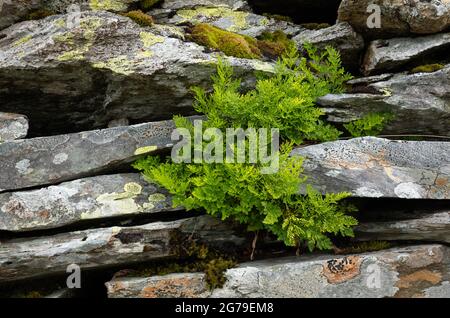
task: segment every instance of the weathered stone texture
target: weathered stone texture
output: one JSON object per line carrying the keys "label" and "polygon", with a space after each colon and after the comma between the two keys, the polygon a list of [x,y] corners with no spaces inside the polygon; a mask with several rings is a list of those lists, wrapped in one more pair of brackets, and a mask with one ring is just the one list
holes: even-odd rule
{"label": "weathered stone texture", "polygon": [[450,199],[450,143],[444,142],[396,141],[370,137],[331,142],[297,149],[293,151],[292,155],[299,155],[306,158],[304,165],[305,173],[308,177],[308,182],[323,193],[334,192],[349,192],[356,197],[424,199]]}
{"label": "weathered stone texture", "polygon": [[174,211],[170,197],[167,192],[148,183],[138,174],[119,174],[87,178],[64,183],[36,190],[5,193],[0,194],[0,230],[17,232],[55,228],[73,224],[81,221],[92,220],[104,220],[113,217],[155,213],[163,211]]}

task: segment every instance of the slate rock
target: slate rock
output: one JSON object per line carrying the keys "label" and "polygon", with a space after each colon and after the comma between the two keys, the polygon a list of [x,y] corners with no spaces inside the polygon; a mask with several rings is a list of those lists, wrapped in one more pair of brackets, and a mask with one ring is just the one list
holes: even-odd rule
{"label": "slate rock", "polygon": [[328,122],[345,123],[362,118],[368,114],[377,113],[391,113],[393,117],[385,126],[382,134],[407,135],[431,135],[450,136],[450,94],[450,65],[446,65],[442,70],[430,73],[404,74],[391,74],[354,80],[348,83],[353,85],[349,93],[341,94],[330,94],[318,99],[318,104],[326,113]]}
{"label": "slate rock", "polygon": [[449,249],[441,245],[418,245],[375,252],[342,256],[326,255],[309,255],[265,260],[240,264],[236,268],[228,269],[225,274],[227,280],[224,286],[209,293],[205,292],[204,274],[200,273],[187,274],[180,273],[164,276],[140,277],[117,277],[106,284],[109,298],[168,298],[183,295],[198,298],[208,297],[221,298],[359,298],[410,297],[431,297],[436,296],[445,297],[450,291]]}
{"label": "slate rock", "polygon": [[140,226],[128,227],[115,227],[85,230],[40,237],[0,240],[0,282],[12,281],[65,273],[68,266],[75,263],[83,270],[114,265],[126,265],[140,262],[170,258],[177,259],[177,251],[182,241],[192,237],[213,247],[220,248],[233,246],[240,247],[247,241],[227,223],[208,216],[199,217],[169,222],[156,222]]}
{"label": "slate rock", "polygon": [[17,114],[5,113],[0,112],[0,143],[6,141],[25,138],[27,136],[29,125],[28,120],[26,116]]}
{"label": "slate rock", "polygon": [[396,141],[372,137],[359,138],[325,143],[296,149],[291,154],[301,156],[306,159],[304,163],[305,173],[308,177],[307,182],[323,193],[349,192],[355,197],[378,198],[433,199],[439,200],[450,199],[450,143],[446,142]]}
{"label": "slate rock", "polygon": [[157,188],[146,181],[138,174],[123,174],[99,176],[77,180],[35,190],[4,193],[0,193],[0,230],[14,232],[30,231],[57,228],[88,220],[104,220],[112,217],[123,216],[134,216],[140,214],[147,214],[165,211],[174,211],[171,200],[166,191]]}

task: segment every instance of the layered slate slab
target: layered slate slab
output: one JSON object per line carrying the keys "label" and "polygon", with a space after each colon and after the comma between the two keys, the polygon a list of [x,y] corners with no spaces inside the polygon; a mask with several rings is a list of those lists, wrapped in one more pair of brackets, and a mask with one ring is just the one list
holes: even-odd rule
{"label": "layered slate slab", "polygon": [[299,155],[306,158],[304,165],[305,173],[309,178],[307,182],[323,193],[349,192],[356,197],[424,199],[450,199],[450,142],[395,141],[372,137],[360,138],[331,142],[295,149],[291,155]]}
{"label": "layered slate slab", "polygon": [[228,224],[217,219],[207,216],[203,216],[170,222],[159,222],[133,227],[112,227],[64,233],[51,236],[5,240],[0,240],[0,282],[3,282],[64,273],[69,265],[76,264],[82,269],[99,268],[111,265],[121,265],[173,257],[176,258],[180,247],[184,241],[192,238],[218,248],[242,245],[246,239]]}
{"label": "layered slate slab", "polygon": [[18,232],[40,230],[61,227],[88,220],[105,220],[112,217],[135,216],[141,214],[149,214],[158,212],[179,210],[172,207],[171,197],[163,190],[145,181],[141,175],[132,173],[100,176],[81,179],[35,190],[6,193],[0,194],[0,230]]}
{"label": "layered slate slab", "polygon": [[172,121],[150,123],[70,134],[0,143],[0,192],[8,191],[52,184],[84,177],[103,172],[122,164],[131,162],[139,156],[151,153],[157,150],[167,149],[172,146],[171,134],[175,126]]}
{"label": "layered slate slab", "polygon": [[312,255],[297,257],[273,259],[241,264],[236,268],[229,269],[225,274],[227,280],[223,288],[208,291],[203,273],[185,274],[180,273],[163,276],[142,277],[117,277],[106,284],[109,298],[156,298],[181,296],[199,298],[205,297],[248,298],[355,298],[412,297],[446,297],[450,295],[448,248],[441,245],[420,245],[361,254],[342,256],[324,255],[320,256]]}
{"label": "layered slate slab", "polygon": [[[374,222],[363,222],[355,228],[355,239],[360,241],[373,240],[402,241],[400,240],[417,241],[428,241],[435,242],[450,243],[450,212],[447,210],[432,212],[426,211],[400,212],[389,212],[390,220],[386,220]],[[382,215],[387,216],[386,213],[379,212],[380,216]]]}
{"label": "layered slate slab", "polygon": [[[33,137],[81,131],[107,127],[109,122],[126,117],[131,123],[145,122],[172,118],[174,114],[189,115],[193,113],[191,87],[196,86],[207,88],[211,86],[211,76],[216,73],[218,54],[192,42],[184,41],[183,30],[172,25],[156,25],[142,27],[129,18],[104,11],[83,11],[75,24],[70,14],[50,16],[44,19],[16,24],[0,32],[0,99],[2,103],[2,111],[17,112],[27,115],[32,125],[30,132]],[[254,84],[256,71],[273,72],[273,64],[257,60],[242,59],[222,56],[233,67],[237,76],[242,79],[243,87],[248,88]]]}
{"label": "layered slate slab", "polygon": [[29,126],[28,119],[26,116],[18,114],[0,112],[0,143],[12,140],[25,138],[27,135]]}
{"label": "layered slate slab", "polygon": [[408,135],[437,135],[450,136],[450,64],[440,70],[430,73],[404,74],[387,74],[380,76],[362,78],[350,81],[351,89],[349,93],[343,94],[330,94],[318,99],[318,104],[327,115],[327,120],[336,123],[347,123],[373,113],[390,113],[393,117],[384,127],[383,134]]}
{"label": "layered slate slab", "polygon": [[450,33],[439,33],[441,34],[411,38],[396,38],[385,40],[376,40],[371,42],[366,52],[363,65],[363,70],[366,75],[383,72],[394,71],[411,64],[415,65],[419,62],[424,60],[435,54],[439,53],[443,55],[450,47]]}

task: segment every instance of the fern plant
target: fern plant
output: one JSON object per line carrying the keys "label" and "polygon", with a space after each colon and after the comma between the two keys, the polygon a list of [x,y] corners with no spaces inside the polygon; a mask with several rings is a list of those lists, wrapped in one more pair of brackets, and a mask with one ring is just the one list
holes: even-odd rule
{"label": "fern plant", "polygon": [[[352,227],[357,224],[356,220],[347,214],[355,209],[341,201],[350,195],[346,193],[322,195],[306,184],[307,180],[303,175],[303,158],[289,156],[293,147],[307,140],[323,141],[336,139],[341,134],[338,130],[321,120],[322,111],[314,106],[317,98],[328,93],[338,93],[343,91],[343,84],[351,77],[341,68],[339,55],[334,49],[328,48],[320,56],[312,47],[306,46],[310,59],[300,58],[296,50],[292,49],[277,62],[274,76],[260,76],[254,89],[244,94],[239,91],[240,81],[233,78],[233,69],[223,62],[218,63],[217,74],[213,76],[213,91],[209,94],[200,88],[194,88],[196,102],[194,106],[197,111],[206,115],[206,119],[203,123],[203,130],[213,127],[223,131],[227,128],[279,128],[282,144],[279,154],[279,171],[272,174],[262,174],[263,162],[250,163],[249,157],[244,163],[175,163],[169,158],[162,161],[157,157],[149,157],[138,160],[134,165],[151,182],[166,188],[173,196],[174,206],[184,206],[188,210],[203,209],[209,214],[225,220],[230,219],[247,225],[249,231],[268,230],[289,246],[306,245],[311,251],[315,248],[328,249],[333,246],[327,234],[353,236]],[[176,116],[174,120],[177,127],[194,132],[193,124],[185,118]],[[306,195],[298,195],[300,187],[306,188]],[[245,146],[249,147],[247,139]]]}
{"label": "fern plant", "polygon": [[352,137],[375,136],[379,135],[383,130],[385,126],[393,117],[393,115],[389,113],[371,113],[358,120],[356,120],[347,124],[344,124],[344,126],[351,135]]}

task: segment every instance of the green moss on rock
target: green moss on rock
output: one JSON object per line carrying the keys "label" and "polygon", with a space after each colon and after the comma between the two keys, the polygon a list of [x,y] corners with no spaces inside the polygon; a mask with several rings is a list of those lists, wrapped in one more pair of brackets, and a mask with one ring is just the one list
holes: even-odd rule
{"label": "green moss on rock", "polygon": [[279,21],[283,21],[292,23],[293,22],[292,18],[288,16],[276,14],[264,13],[263,12],[263,16]]}
{"label": "green moss on rock", "polygon": [[153,18],[149,15],[145,13],[140,10],[135,10],[124,14],[124,16],[128,17],[141,26],[145,27],[147,26],[151,26],[155,23],[154,22]]}
{"label": "green moss on rock", "polygon": [[217,50],[221,51],[227,55],[242,58],[256,59],[262,56],[260,49],[259,51],[257,40],[251,37],[238,34],[218,28],[208,24],[202,23],[195,26],[191,29],[191,34],[190,36],[193,41],[201,45]]}
{"label": "green moss on rock", "polygon": [[280,56],[287,51],[295,46],[295,42],[289,39],[287,35],[283,32],[279,30],[274,32],[264,32],[261,36],[258,42],[258,47],[264,55],[272,58],[276,58]]}
{"label": "green moss on rock", "polygon": [[154,6],[162,1],[163,0],[142,0],[140,3],[140,7],[144,10],[148,10],[152,8]]}
{"label": "green moss on rock", "polygon": [[31,12],[26,16],[25,20],[39,20],[45,18],[49,16],[55,15],[55,12],[52,11],[47,9],[38,9]]}
{"label": "green moss on rock", "polygon": [[126,275],[132,277],[152,276],[156,275],[161,276],[176,273],[194,273],[201,272],[205,273],[207,285],[210,289],[219,288],[226,282],[226,278],[224,274],[226,270],[235,266],[237,262],[231,257],[209,248],[206,244],[199,243],[194,239],[185,237],[182,235],[173,235],[171,245],[176,246],[175,250],[176,260],[170,260],[155,262],[127,272]]}
{"label": "green moss on rock", "polygon": [[418,66],[414,68],[410,71],[411,74],[420,73],[430,73],[438,71],[444,68],[445,66],[442,64],[437,63],[433,64],[430,64]]}
{"label": "green moss on rock", "polygon": [[361,242],[356,244],[349,247],[343,248],[338,250],[338,254],[359,254],[363,253],[372,252],[388,249],[392,247],[392,244],[386,241],[369,241],[365,242]]}
{"label": "green moss on rock", "polygon": [[317,30],[326,28],[331,27],[331,25],[327,23],[305,23],[300,25],[304,27],[305,28],[311,30]]}

